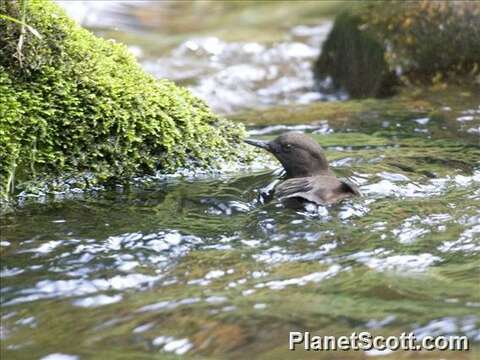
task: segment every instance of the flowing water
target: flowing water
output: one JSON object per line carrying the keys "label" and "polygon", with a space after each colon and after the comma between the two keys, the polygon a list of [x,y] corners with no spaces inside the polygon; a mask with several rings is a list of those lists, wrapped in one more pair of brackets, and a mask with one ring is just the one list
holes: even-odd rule
{"label": "flowing water", "polygon": [[[252,137],[267,139],[288,130],[309,132],[324,148],[336,174],[357,184],[364,196],[332,206],[293,210],[267,198],[269,191],[282,175],[275,160],[260,155],[255,169],[209,175],[166,177],[126,189],[50,195],[39,199],[27,199],[20,209],[3,217],[0,243],[1,265],[1,329],[2,359],[137,359],[190,357],[209,358],[290,358],[361,359],[373,356],[391,359],[417,358],[476,359],[480,336],[480,148],[478,138],[480,122],[479,92],[465,89],[427,99],[420,94],[415,101],[398,103],[385,101],[369,110],[351,110],[346,116],[330,115],[312,120],[312,112],[322,104],[292,106],[295,122],[269,119],[268,104],[305,104],[326,96],[313,94],[305,65],[314,54],[312,39],[324,33],[323,25],[286,28],[285,38],[271,44],[222,40],[210,37],[182,40],[155,59],[153,55],[140,58],[149,71],[183,82],[226,114],[237,109],[255,109],[243,116]],[[288,331],[306,331],[326,335],[349,335],[353,332],[367,331],[385,336],[413,332],[420,338],[427,335],[467,335],[473,348],[468,352],[288,352]],[[282,74],[291,79],[292,89],[281,88]],[[302,39],[290,37],[300,29],[309,35]],[[274,77],[266,79],[270,67]],[[218,87],[220,95],[210,91]],[[272,53],[277,62],[271,65]]]}

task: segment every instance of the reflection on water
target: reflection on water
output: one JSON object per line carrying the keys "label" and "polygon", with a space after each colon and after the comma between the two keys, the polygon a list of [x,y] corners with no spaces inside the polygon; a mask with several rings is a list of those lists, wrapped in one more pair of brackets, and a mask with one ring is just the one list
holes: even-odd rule
{"label": "reflection on water", "polygon": [[[162,185],[155,182],[126,191],[108,192],[86,195],[76,200],[52,201],[29,205],[6,217],[1,242],[2,266],[2,340],[10,357],[23,357],[27,354],[84,357],[86,348],[94,346],[101,354],[114,345],[120,351],[110,356],[149,354],[222,354],[240,358],[243,354],[276,351],[282,356],[285,345],[283,340],[292,326],[312,330],[323,328],[334,334],[348,334],[355,330],[368,330],[382,335],[413,331],[420,337],[427,335],[466,335],[474,342],[480,340],[479,297],[477,272],[480,259],[480,174],[478,149],[453,142],[440,145],[432,140],[414,141],[406,136],[399,139],[334,132],[315,132],[315,128],[304,126],[326,149],[336,172],[357,183],[364,196],[335,206],[310,206],[302,210],[290,210],[273,201],[259,202],[260,191],[278,178],[278,172],[267,169],[257,173],[231,174],[222,178],[175,178]],[[437,163],[434,169],[412,153],[441,158],[462,150],[465,155],[461,168],[450,162]],[[254,127],[251,133],[272,136],[279,129]],[[59,333],[54,343],[45,339],[41,333]],[[410,171],[401,170],[395,165],[408,162]],[[426,166],[436,175],[432,178],[423,174]],[[356,146],[339,146],[346,138]]]}

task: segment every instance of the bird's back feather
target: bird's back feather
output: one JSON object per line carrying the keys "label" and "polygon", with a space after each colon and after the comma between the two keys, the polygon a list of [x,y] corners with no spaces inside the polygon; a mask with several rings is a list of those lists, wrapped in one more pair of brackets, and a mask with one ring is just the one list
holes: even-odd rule
{"label": "bird's back feather", "polygon": [[338,180],[335,176],[316,176],[312,177],[292,178],[286,180],[277,186],[275,190],[275,195],[279,200],[283,200],[293,198],[300,198],[310,202],[322,205],[334,203],[348,197],[360,195],[360,194],[356,186],[343,181]]}

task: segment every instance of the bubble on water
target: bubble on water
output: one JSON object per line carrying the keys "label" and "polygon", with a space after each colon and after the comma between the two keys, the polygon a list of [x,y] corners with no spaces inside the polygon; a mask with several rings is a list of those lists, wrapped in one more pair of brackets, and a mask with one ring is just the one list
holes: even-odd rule
{"label": "bubble on water", "polygon": [[20,325],[25,326],[35,327],[36,325],[36,320],[34,316],[30,317],[22,318],[16,321],[16,324]]}
{"label": "bubble on water", "polygon": [[228,285],[229,288],[234,288],[238,286],[239,285],[245,284],[247,280],[246,278],[244,278],[234,281],[229,282]]}
{"label": "bubble on water", "polygon": [[165,344],[169,342],[174,340],[174,338],[170,336],[159,336],[152,340],[152,345],[156,346],[160,346]]}
{"label": "bubble on water", "polygon": [[230,306],[226,306],[222,308],[221,309],[222,312],[231,312],[237,310],[237,307],[232,305],[228,305]]}
{"label": "bubble on water", "polygon": [[[415,128],[414,131],[418,133],[422,133],[427,134],[430,132],[426,129]],[[430,138],[429,136],[428,138]]]}
{"label": "bubble on water", "polygon": [[226,297],[222,296],[210,296],[205,299],[206,302],[212,304],[219,304],[224,302],[228,299]]}
{"label": "bubble on water", "polygon": [[35,248],[20,250],[19,253],[26,252],[31,252],[42,255],[50,253],[52,251],[63,243],[64,242],[60,240],[58,241],[52,241],[54,240],[43,243],[39,246]]}
{"label": "bubble on water", "polygon": [[210,280],[206,280],[202,278],[198,279],[192,279],[187,282],[188,285],[193,285],[206,286],[210,284],[211,282]]}
{"label": "bubble on water", "polygon": [[149,330],[153,328],[155,324],[153,323],[146,323],[148,324],[141,325],[135,328],[134,328],[132,332],[135,334],[142,333]]}
{"label": "bubble on water", "polygon": [[268,275],[268,273],[264,271],[253,271],[251,274],[252,278],[256,279]]}
{"label": "bubble on water", "polygon": [[41,358],[40,360],[78,360],[80,356],[67,354],[59,353],[53,353],[51,354],[50,354]]}
{"label": "bubble on water", "polygon": [[105,295],[100,295],[89,297],[84,298],[73,301],[73,305],[80,307],[90,308],[95,307],[112,304],[118,302],[122,300],[122,296],[118,294],[116,295],[111,296]]}
{"label": "bubble on water", "polygon": [[166,352],[173,352],[177,355],[182,355],[188,352],[194,345],[186,338],[182,339],[176,339],[171,336],[159,336],[152,340],[152,345],[156,347],[163,347],[162,350]]}
{"label": "bubble on water", "polygon": [[362,204],[356,203],[351,204],[343,205],[341,210],[338,214],[338,216],[341,220],[345,220],[349,219],[353,217],[360,217],[364,216],[369,212],[369,208],[366,206]]}
{"label": "bubble on water", "polygon": [[432,265],[441,261],[441,258],[428,253],[413,255],[394,255],[383,258],[365,258],[357,259],[368,267],[377,271],[393,271],[401,273],[411,273],[424,272]]}
{"label": "bubble on water", "polygon": [[325,222],[329,221],[331,218],[329,211],[329,207],[328,206],[320,205],[310,202],[304,202],[303,207],[304,211],[298,211],[297,213],[307,218],[315,218],[320,219]]}
{"label": "bubble on water", "polygon": [[[282,124],[278,125],[274,125],[257,128],[252,128],[248,130],[248,134],[251,136],[269,135],[276,134],[280,134],[286,132],[294,131],[299,132],[305,132],[310,131],[314,132],[321,129],[328,132],[333,132],[333,130],[328,127],[328,122],[325,121],[318,124],[319,125],[313,124],[289,125],[284,125]],[[325,126],[331,131],[325,130]]]}
{"label": "bubble on water", "polygon": [[450,214],[446,213],[439,213],[437,214],[431,214],[421,219],[421,222],[425,224],[432,225],[438,225],[446,222],[450,220],[451,220],[452,216]]}
{"label": "bubble on water", "polygon": [[17,268],[16,267],[12,268],[4,267],[0,272],[0,278],[3,278],[15,276],[23,273],[24,271],[23,269]]}
{"label": "bubble on water", "polygon": [[60,219],[51,221],[53,223],[66,223],[66,220],[64,219]]}
{"label": "bubble on water", "polygon": [[460,221],[466,228],[462,232],[457,240],[447,241],[443,242],[443,244],[438,247],[438,250],[442,252],[465,252],[469,254],[480,252],[480,215],[475,215],[470,217],[469,217],[464,221]]}
{"label": "bubble on water", "polygon": [[480,172],[477,172],[472,176],[455,175],[454,180],[457,185],[462,186],[462,187],[471,185],[474,182],[480,182]]}
{"label": "bubble on water", "polygon": [[254,304],[254,306],[253,306],[255,310],[262,310],[266,308],[267,306],[267,304],[263,303],[256,303],[258,304]]}
{"label": "bubble on water", "polygon": [[397,237],[400,243],[405,244],[410,244],[414,242],[419,238],[424,235],[430,233],[430,230],[421,227],[415,224],[421,223],[421,219],[419,215],[415,215],[411,217],[404,220],[399,228],[392,231],[393,235]]}
{"label": "bubble on water", "polygon": [[478,302],[466,302],[465,305],[469,307],[480,307],[480,303]]}
{"label": "bubble on water", "polygon": [[301,277],[284,280],[276,280],[264,283],[257,284],[255,287],[260,288],[268,287],[272,290],[281,290],[288,286],[294,285],[301,286],[305,285],[309,283],[317,283],[326,279],[333,277],[338,274],[341,270],[341,265],[334,264],[329,267],[326,271],[319,272],[315,272]]}
{"label": "bubble on water", "polygon": [[383,179],[379,182],[361,186],[361,191],[366,195],[384,197],[392,196],[395,197],[428,197],[440,195],[446,190],[448,179],[432,179],[426,184],[422,184],[410,182],[406,184],[398,185],[390,180]]}
{"label": "bubble on water", "polygon": [[[177,231],[159,231],[161,232],[146,234],[138,233],[128,233],[108,237],[104,242],[92,239],[83,240],[71,251],[66,259],[70,267],[73,266],[88,263],[95,262],[97,258],[100,259],[99,255],[109,257],[113,256],[115,266],[119,271],[126,272],[130,272],[140,265],[156,264],[157,271],[162,269],[158,267],[163,263],[165,266],[170,262],[178,259],[185,255],[193,248],[203,243],[202,239],[195,236],[182,234]],[[73,276],[75,272],[72,268],[69,272]],[[94,264],[89,267],[93,268]]]}
{"label": "bubble on water", "polygon": [[132,270],[138,266],[140,264],[136,261],[124,261],[120,263],[118,267],[117,267],[119,271],[126,272],[128,272]]}
{"label": "bubble on water", "polygon": [[202,299],[197,297],[193,297],[191,298],[187,298],[179,300],[167,300],[152,304],[144,306],[137,310],[137,312],[158,311],[169,310],[177,308],[177,307],[185,305],[189,305],[197,303]]}
{"label": "bubble on water", "polygon": [[216,279],[221,277],[225,275],[225,271],[221,270],[211,270],[205,275],[205,279],[209,279],[208,280],[212,279]]}
{"label": "bubble on water", "polygon": [[206,210],[207,214],[219,216],[220,215],[225,215],[230,216],[235,214],[239,212],[243,212],[243,213],[247,212],[251,210],[251,206],[247,203],[242,202],[234,200],[226,202],[219,201],[216,199],[208,198],[204,198],[200,200],[200,204],[212,205]]}
{"label": "bubble on water", "polygon": [[340,167],[351,166],[354,161],[356,161],[357,160],[351,157],[346,157],[338,160],[332,161],[331,160],[330,165],[333,167]]}
{"label": "bubble on water", "polygon": [[163,347],[163,351],[169,352],[173,352],[178,355],[182,355],[188,352],[193,346],[193,344],[187,339],[180,339],[178,340],[174,340],[170,341]]}
{"label": "bubble on water", "polygon": [[8,338],[10,332],[2,325],[0,323],[0,340],[4,340]]}
{"label": "bubble on water", "polygon": [[383,319],[379,320],[369,320],[365,325],[366,328],[371,329],[379,329],[384,327],[394,322],[397,318],[397,316],[393,315],[389,315]]}
{"label": "bubble on water", "polygon": [[439,319],[433,320],[424,326],[415,328],[413,331],[417,339],[422,339],[428,336],[436,337],[441,336],[454,335],[458,336],[463,334],[467,336],[472,343],[480,340],[480,328],[477,327],[478,318],[477,316],[457,317],[446,317]]}
{"label": "bubble on water", "polygon": [[380,177],[386,180],[392,181],[393,182],[410,181],[410,179],[406,176],[402,174],[386,172],[383,172],[376,174]]}
{"label": "bubble on water", "polygon": [[393,350],[389,349],[377,350],[379,349],[370,349],[372,350],[368,350],[364,351],[364,354],[368,356],[385,356],[390,354],[394,352]]}
{"label": "bubble on water", "polygon": [[428,118],[422,118],[414,119],[415,122],[421,125],[427,125],[430,120],[430,118],[426,117]]}
{"label": "bubble on water", "polygon": [[375,222],[375,223],[371,225],[371,231],[378,232],[382,232],[386,230],[387,222],[385,221],[378,221],[380,222]]}
{"label": "bubble on water", "polygon": [[457,121],[461,122],[470,121],[474,120],[476,118],[473,116],[462,116],[457,118]]}
{"label": "bubble on water", "polygon": [[256,261],[263,262],[268,264],[272,264],[286,262],[311,261],[323,259],[330,252],[337,247],[337,243],[335,242],[320,245],[317,249],[318,250],[310,251],[307,253],[301,253],[297,254],[293,253],[288,253],[287,249],[276,246],[270,248],[265,250],[258,254],[254,254],[253,257]]}
{"label": "bubble on water", "polygon": [[18,292],[18,296],[14,299],[8,302],[3,305],[10,305],[33,301],[41,299],[56,298],[60,298],[85,295],[108,290],[123,290],[131,288],[138,288],[150,285],[161,278],[163,276],[153,276],[141,274],[129,274],[124,276],[118,275],[111,278],[103,279],[93,279],[49,280],[41,280],[32,288],[24,289]]}
{"label": "bubble on water", "polygon": [[472,127],[467,129],[466,132],[472,134],[479,134],[480,136],[480,126],[476,126],[478,127]]}

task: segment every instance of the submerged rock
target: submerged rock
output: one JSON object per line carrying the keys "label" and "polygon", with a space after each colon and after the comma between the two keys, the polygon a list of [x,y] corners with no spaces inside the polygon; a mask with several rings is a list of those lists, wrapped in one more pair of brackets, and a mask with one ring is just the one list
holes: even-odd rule
{"label": "submerged rock", "polygon": [[158,170],[172,172],[181,167],[214,167],[219,160],[237,159],[239,144],[244,132],[243,126],[217,117],[204,102],[195,97],[187,90],[165,80],[157,80],[144,72],[125,46],[99,38],[77,25],[52,1],[28,1],[25,9],[20,8],[21,2],[0,2],[0,14],[6,14],[0,20],[0,153],[0,193],[5,200],[15,190],[44,179],[87,174],[91,182],[121,181],[131,177],[151,174]]}
{"label": "submerged rock", "polygon": [[446,80],[453,81],[457,76],[473,83],[480,70],[480,2],[470,2],[421,1],[415,2],[383,1],[373,2],[337,16],[334,26],[314,67],[315,77],[319,88],[345,91],[354,98],[387,96],[394,93],[396,83],[438,83]]}

